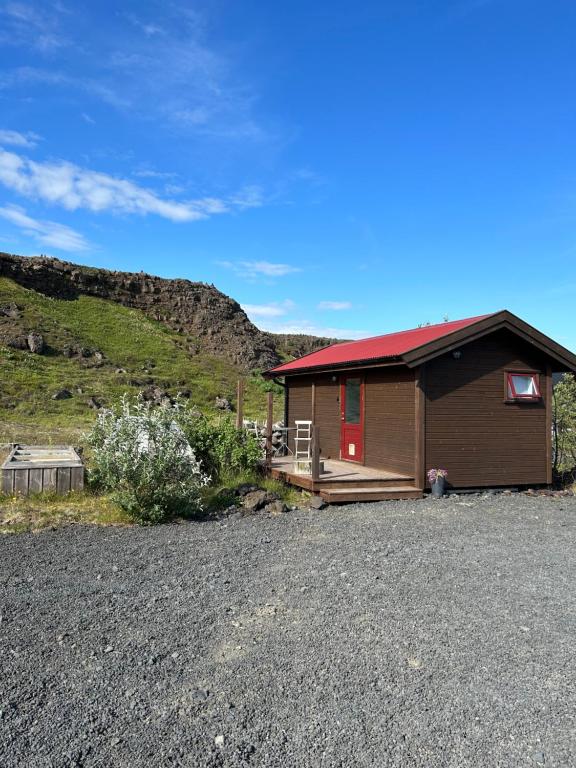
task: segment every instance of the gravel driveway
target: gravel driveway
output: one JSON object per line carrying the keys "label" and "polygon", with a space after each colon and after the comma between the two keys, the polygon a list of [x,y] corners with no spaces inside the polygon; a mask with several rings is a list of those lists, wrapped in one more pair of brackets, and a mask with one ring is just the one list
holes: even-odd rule
{"label": "gravel driveway", "polygon": [[132,529],[71,527],[42,533],[5,536],[0,539],[0,764],[3,768],[81,766],[152,768],[159,766],[330,766],[475,767],[576,765],[576,499],[512,495],[367,504],[283,515]]}

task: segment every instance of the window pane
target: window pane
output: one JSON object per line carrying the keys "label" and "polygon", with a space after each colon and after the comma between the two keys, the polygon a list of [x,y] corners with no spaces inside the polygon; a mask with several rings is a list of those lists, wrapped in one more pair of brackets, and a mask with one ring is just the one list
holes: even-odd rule
{"label": "window pane", "polygon": [[512,378],[515,392],[517,396],[537,396],[535,377],[531,375],[513,375]]}
{"label": "window pane", "polygon": [[361,383],[360,379],[346,379],[345,404],[345,422],[348,424],[360,424],[360,401]]}

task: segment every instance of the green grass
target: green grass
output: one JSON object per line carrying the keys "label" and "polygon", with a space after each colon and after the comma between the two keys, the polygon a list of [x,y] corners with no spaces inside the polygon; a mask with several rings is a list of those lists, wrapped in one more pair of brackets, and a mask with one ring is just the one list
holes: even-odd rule
{"label": "green grass", "polygon": [[[174,396],[183,389],[191,390],[191,403],[207,413],[214,413],[213,402],[218,394],[234,402],[237,380],[242,375],[246,380],[244,414],[252,418],[266,418],[266,391],[275,392],[275,418],[282,417],[283,393],[278,386],[263,380],[257,371],[248,377],[226,361],[204,354],[191,355],[186,348],[194,345],[194,339],[178,334],[140,312],[106,300],[85,296],[69,301],[53,299],[24,288],[5,278],[0,278],[0,304],[15,301],[22,311],[22,318],[16,321],[0,317],[0,444],[13,442],[44,444],[58,443],[82,445],[83,436],[95,419],[95,412],[87,406],[88,397],[94,397],[105,405],[112,405],[126,392],[134,396],[151,380]],[[0,533],[34,531],[74,523],[109,525],[128,525],[131,519],[107,497],[86,492],[62,497],[51,494],[23,497],[0,497]],[[206,490],[204,502],[207,511],[215,511],[225,506],[228,490],[244,482],[252,482],[277,492],[287,504],[296,504],[302,501],[302,494],[275,481],[250,474]],[[37,355],[7,347],[1,339],[35,330],[43,335],[48,347],[45,354]],[[106,358],[101,366],[95,366],[93,358],[67,358],[62,355],[63,347],[77,345],[102,352]],[[74,397],[56,402],[51,396],[60,388],[69,388]],[[115,373],[118,368],[125,369],[126,373]]]}
{"label": "green grass", "polygon": [[[49,528],[53,529],[71,524],[114,526],[136,525],[133,519],[108,497],[88,491],[78,493],[71,493],[63,497],[51,492],[26,496],[9,496],[0,494],[0,534],[35,533]],[[264,479],[257,473],[247,473],[204,489],[202,501],[206,513],[217,513],[235,503],[234,489],[245,483],[253,484],[275,493],[289,506],[300,506],[311,495],[288,486],[277,480],[271,479]]]}
{"label": "green grass", "polygon": [[[143,387],[135,382],[150,380],[173,395],[184,389],[192,390],[191,402],[202,410],[212,411],[215,397],[220,394],[234,402],[236,386],[240,374],[237,368],[223,360],[204,354],[190,354],[186,349],[195,339],[178,334],[140,312],[103,299],[85,296],[70,301],[53,299],[22,287],[7,278],[0,278],[0,303],[15,301],[22,310],[22,319],[16,323],[22,331],[38,330],[49,344],[47,354],[35,355],[0,345],[0,442],[76,442],[94,419],[94,412],[87,407],[87,400],[91,395],[106,405],[116,402],[124,392],[135,394]],[[246,377],[245,416],[263,418],[266,410],[266,390],[271,386],[257,375]],[[65,358],[60,351],[70,343],[101,351],[106,356],[103,366],[95,367],[92,359]],[[52,401],[52,394],[62,387],[74,392],[70,400]],[[282,412],[282,397],[276,387],[275,414],[278,418]],[[3,317],[0,327],[5,336],[15,323]],[[118,368],[126,369],[126,373],[115,373]]]}
{"label": "green grass", "polygon": [[31,532],[37,532],[47,528],[55,528],[74,523],[98,525],[129,525],[134,523],[121,509],[107,498],[87,493],[74,493],[64,496],[48,493],[33,495],[27,497],[17,496],[13,497],[0,495],[0,534]]}

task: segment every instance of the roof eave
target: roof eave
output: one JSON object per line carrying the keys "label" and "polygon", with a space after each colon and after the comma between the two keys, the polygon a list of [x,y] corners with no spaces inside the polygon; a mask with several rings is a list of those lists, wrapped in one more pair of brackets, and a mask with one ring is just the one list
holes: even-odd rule
{"label": "roof eave", "polygon": [[297,375],[313,373],[326,373],[348,369],[353,369],[373,367],[384,367],[404,364],[405,362],[402,356],[395,356],[393,357],[387,357],[371,358],[364,360],[352,361],[305,367],[301,367],[284,371],[280,371],[273,369],[263,372],[262,377],[269,379]]}
{"label": "roof eave", "polygon": [[515,315],[507,310],[503,310],[480,321],[457,331],[444,337],[425,344],[404,354],[404,359],[407,365],[412,368],[422,364],[442,354],[452,351],[465,344],[473,341],[495,331],[505,328],[516,334],[539,349],[558,363],[563,370],[570,371],[576,371],[576,355]]}

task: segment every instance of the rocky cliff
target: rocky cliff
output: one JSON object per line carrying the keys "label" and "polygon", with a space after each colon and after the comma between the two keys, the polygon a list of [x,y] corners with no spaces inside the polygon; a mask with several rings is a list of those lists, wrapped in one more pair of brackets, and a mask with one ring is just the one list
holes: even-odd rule
{"label": "rocky cliff", "polygon": [[82,266],[48,257],[23,257],[0,252],[0,276],[9,278],[24,287],[57,299],[72,300],[80,295],[87,295],[109,300],[141,311],[151,318],[161,322],[182,335],[187,351],[193,354],[200,351],[221,357],[247,370],[266,369],[278,363],[281,359],[273,335],[261,331],[252,324],[238,303],[218,290],[212,285],[180,279],[166,279],[143,273],[118,272]]}

